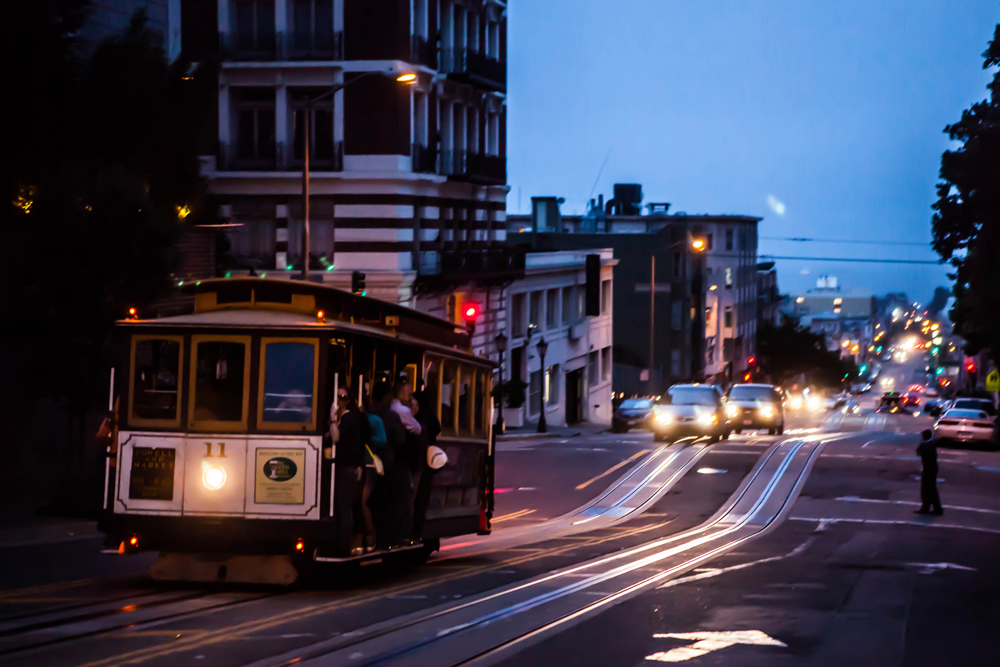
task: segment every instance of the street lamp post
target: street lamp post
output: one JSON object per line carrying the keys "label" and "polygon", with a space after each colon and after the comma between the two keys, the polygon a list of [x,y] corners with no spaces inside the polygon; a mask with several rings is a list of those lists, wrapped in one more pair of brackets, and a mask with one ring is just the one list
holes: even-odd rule
{"label": "street lamp post", "polygon": [[[651,396],[653,395],[654,383],[653,375],[654,361],[655,329],[654,324],[655,298],[656,287],[655,280],[656,271],[655,262],[655,251],[651,253],[650,304],[649,347],[648,387]],[[668,251],[682,244],[688,244],[691,249],[696,253],[703,253],[706,249],[706,242],[700,238],[690,238],[670,244],[665,250]]]}
{"label": "street lamp post", "polygon": [[505,433],[505,425],[503,415],[504,400],[503,385],[504,376],[503,355],[506,350],[508,340],[505,334],[501,331],[495,338],[496,347],[499,354],[498,392],[499,396],[498,416],[495,427],[497,435]]}
{"label": "street lamp post", "polygon": [[536,348],[540,356],[541,373],[542,383],[542,393],[540,409],[540,414],[537,429],[537,433],[547,433],[547,425],[545,413],[546,405],[546,386],[547,382],[545,368],[545,358],[548,348],[548,344],[542,336],[536,346]]}
{"label": "street lamp post", "polygon": [[[324,100],[365,77],[375,75],[389,76],[396,73],[375,71],[376,72],[366,72],[344,83],[336,85],[326,92],[314,98],[306,100],[303,110],[303,136],[304,148],[303,155],[304,159],[303,174],[303,251],[302,280],[308,280],[309,270],[310,220],[309,185],[311,136],[310,131],[310,118],[313,105]],[[396,81],[410,86],[418,81],[415,73],[404,73],[397,76]],[[335,261],[335,252],[331,248],[331,266]],[[334,228],[334,246],[336,230]]]}

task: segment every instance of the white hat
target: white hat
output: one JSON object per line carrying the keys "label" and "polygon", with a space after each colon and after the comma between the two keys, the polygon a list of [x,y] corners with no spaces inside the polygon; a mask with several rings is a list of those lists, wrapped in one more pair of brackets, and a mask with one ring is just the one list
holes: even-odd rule
{"label": "white hat", "polygon": [[436,446],[430,446],[427,451],[427,464],[429,468],[436,470],[443,468],[448,462],[448,456],[442,449]]}

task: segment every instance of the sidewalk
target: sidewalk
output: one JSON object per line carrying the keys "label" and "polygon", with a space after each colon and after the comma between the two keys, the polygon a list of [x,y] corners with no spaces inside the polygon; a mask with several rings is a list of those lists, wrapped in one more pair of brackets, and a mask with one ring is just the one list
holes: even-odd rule
{"label": "sidewalk", "polygon": [[0,549],[47,544],[100,537],[101,533],[97,529],[97,522],[90,519],[76,519],[54,516],[48,516],[39,512],[37,507],[31,505],[14,504],[0,506]]}
{"label": "sidewalk", "polygon": [[507,428],[505,435],[497,435],[497,441],[503,441],[538,438],[565,438],[596,435],[610,431],[610,425],[583,422],[570,426],[549,426],[547,433],[541,434],[537,433],[537,423],[529,423],[519,428]]}

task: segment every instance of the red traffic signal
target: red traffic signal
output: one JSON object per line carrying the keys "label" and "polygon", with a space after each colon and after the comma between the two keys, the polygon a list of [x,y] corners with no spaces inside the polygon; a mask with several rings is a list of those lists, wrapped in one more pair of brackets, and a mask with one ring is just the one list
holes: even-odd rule
{"label": "red traffic signal", "polygon": [[463,317],[467,323],[475,322],[480,313],[480,305],[474,302],[466,302],[462,307],[462,313]]}
{"label": "red traffic signal", "polygon": [[975,362],[966,362],[965,368],[967,372],[972,373],[976,372],[976,367]]}
{"label": "red traffic signal", "polygon": [[750,356],[752,357],[749,357],[747,362],[749,367],[755,365],[756,360],[755,356]]}
{"label": "red traffic signal", "polygon": [[749,372],[744,375],[744,380],[745,382],[749,382],[751,379],[751,372],[750,374]]}

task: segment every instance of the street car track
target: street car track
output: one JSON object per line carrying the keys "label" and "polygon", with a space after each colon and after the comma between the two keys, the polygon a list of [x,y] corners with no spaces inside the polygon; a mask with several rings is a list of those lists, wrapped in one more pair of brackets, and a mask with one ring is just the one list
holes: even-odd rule
{"label": "street car track", "polygon": [[[418,664],[458,664],[492,662],[541,639],[547,633],[657,585],[770,530],[779,523],[798,494],[821,449],[831,438],[774,444],[723,507],[702,526],[486,593],[467,601],[389,621],[277,657],[253,663],[253,667],[287,666],[313,661],[324,664],[369,665],[395,663]],[[601,599],[580,604],[580,596],[592,593],[586,589],[620,579],[617,590],[602,593]],[[699,547],[706,548],[647,577],[642,571],[661,565],[670,558]],[[598,569],[597,573],[588,575],[585,571]],[[711,544],[728,537],[722,544]]]}

